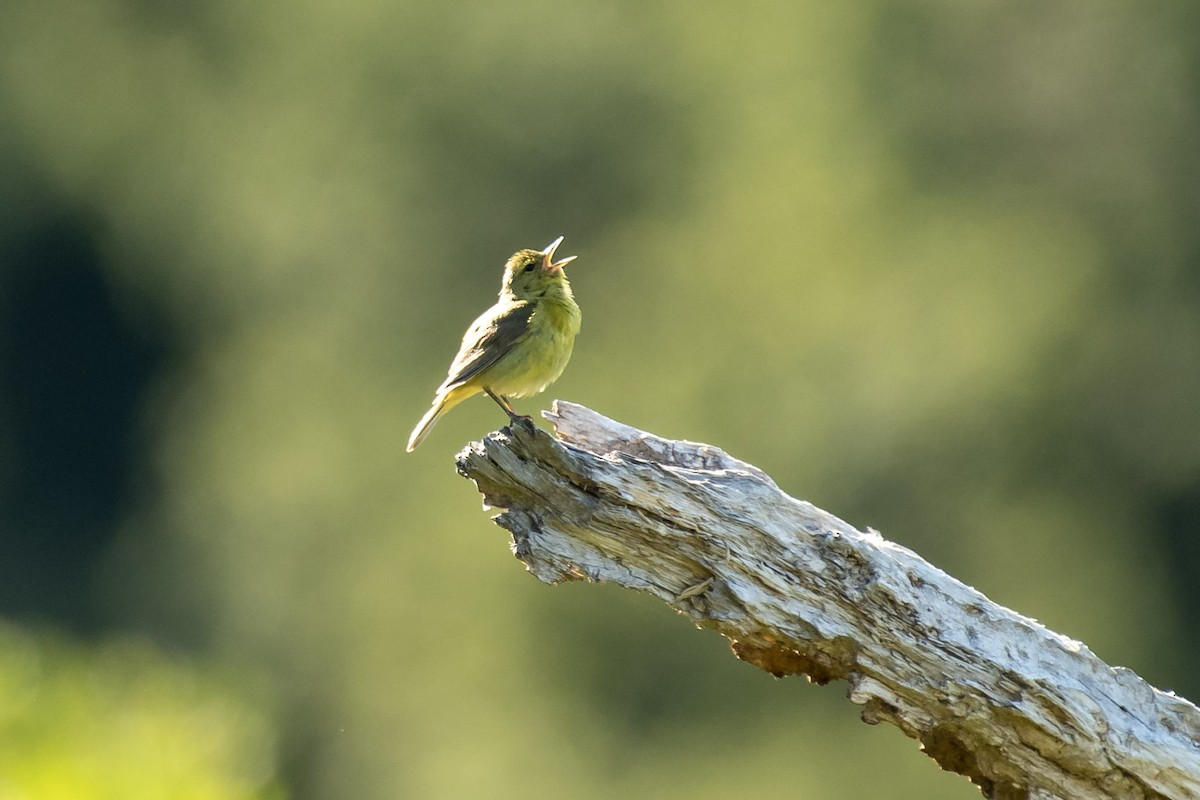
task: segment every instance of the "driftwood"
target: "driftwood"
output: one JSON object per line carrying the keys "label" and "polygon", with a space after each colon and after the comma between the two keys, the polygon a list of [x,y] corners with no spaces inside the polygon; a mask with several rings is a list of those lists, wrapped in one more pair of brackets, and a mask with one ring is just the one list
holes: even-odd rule
{"label": "driftwood", "polygon": [[495,520],[512,534],[512,551],[538,579],[551,584],[568,580],[608,581],[655,595],[697,623],[729,637],[735,655],[777,676],[804,674],[818,684],[844,678],[867,723],[893,722],[945,769],[964,774],[992,798],[1200,798],[1200,710],[1183,698],[1159,691],[1125,668],[1108,666],[1083,645],[991,601],[906,549],[782,492],[764,472],[708,445],[662,439],[573,404],[558,401],[546,415],[556,426],[558,439],[528,423],[517,423],[468,446],[457,458],[459,472],[476,483],[488,506],[505,509]]}

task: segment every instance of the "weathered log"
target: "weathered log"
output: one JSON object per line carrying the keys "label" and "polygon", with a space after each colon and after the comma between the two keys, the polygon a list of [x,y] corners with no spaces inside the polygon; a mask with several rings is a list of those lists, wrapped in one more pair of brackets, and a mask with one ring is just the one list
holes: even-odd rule
{"label": "weathered log", "polygon": [[568,580],[607,581],[655,595],[697,623],[729,637],[735,655],[777,676],[804,674],[818,684],[844,678],[867,723],[893,722],[944,768],[967,776],[992,798],[1200,798],[1200,710],[1183,698],[1157,690],[1127,669],[1108,666],[1084,646],[996,603],[874,531],[863,532],[811,504],[788,496],[761,470],[708,445],[660,438],[571,403],[557,402],[548,416],[558,437],[521,422],[472,443],[457,456],[458,471],[475,482],[489,507],[506,509],[494,519],[512,534],[512,551],[538,579],[551,584]]}

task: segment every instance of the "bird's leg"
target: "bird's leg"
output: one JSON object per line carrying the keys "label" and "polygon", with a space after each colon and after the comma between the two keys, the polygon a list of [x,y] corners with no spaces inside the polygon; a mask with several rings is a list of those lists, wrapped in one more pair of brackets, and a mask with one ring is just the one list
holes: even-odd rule
{"label": "bird's leg", "polygon": [[531,417],[518,414],[512,407],[510,402],[505,398],[494,393],[489,389],[485,387],[484,390],[505,412],[508,416],[511,423],[517,423],[524,422],[532,426],[533,422]]}

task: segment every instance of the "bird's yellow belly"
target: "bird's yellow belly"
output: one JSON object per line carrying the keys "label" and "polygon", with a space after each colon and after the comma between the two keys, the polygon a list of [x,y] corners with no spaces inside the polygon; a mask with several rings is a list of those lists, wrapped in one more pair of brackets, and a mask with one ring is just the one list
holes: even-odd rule
{"label": "bird's yellow belly", "polygon": [[522,343],[494,365],[489,371],[483,384],[496,394],[505,397],[525,397],[542,391],[562,374],[572,354],[574,334],[560,329],[553,325],[546,324],[533,328]]}

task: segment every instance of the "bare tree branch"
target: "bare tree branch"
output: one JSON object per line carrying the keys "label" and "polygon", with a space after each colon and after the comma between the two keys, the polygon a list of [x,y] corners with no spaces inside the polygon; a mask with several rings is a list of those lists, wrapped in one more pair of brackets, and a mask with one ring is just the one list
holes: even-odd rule
{"label": "bare tree branch", "polygon": [[656,437],[571,403],[558,402],[546,415],[556,426],[558,439],[530,425],[514,425],[468,446],[457,458],[459,472],[475,482],[489,506],[506,509],[495,521],[512,533],[512,551],[541,581],[604,580],[653,594],[693,620],[730,638],[735,655],[777,676],[804,674],[818,684],[846,678],[851,702],[863,705],[863,721],[895,723],[945,769],[966,775],[993,798],[1200,798],[1200,710],[1184,699],[1155,689],[1129,670],[1105,664],[1086,647],[1000,605],[873,531],[862,532],[829,513],[783,493],[765,473],[710,446]]}

